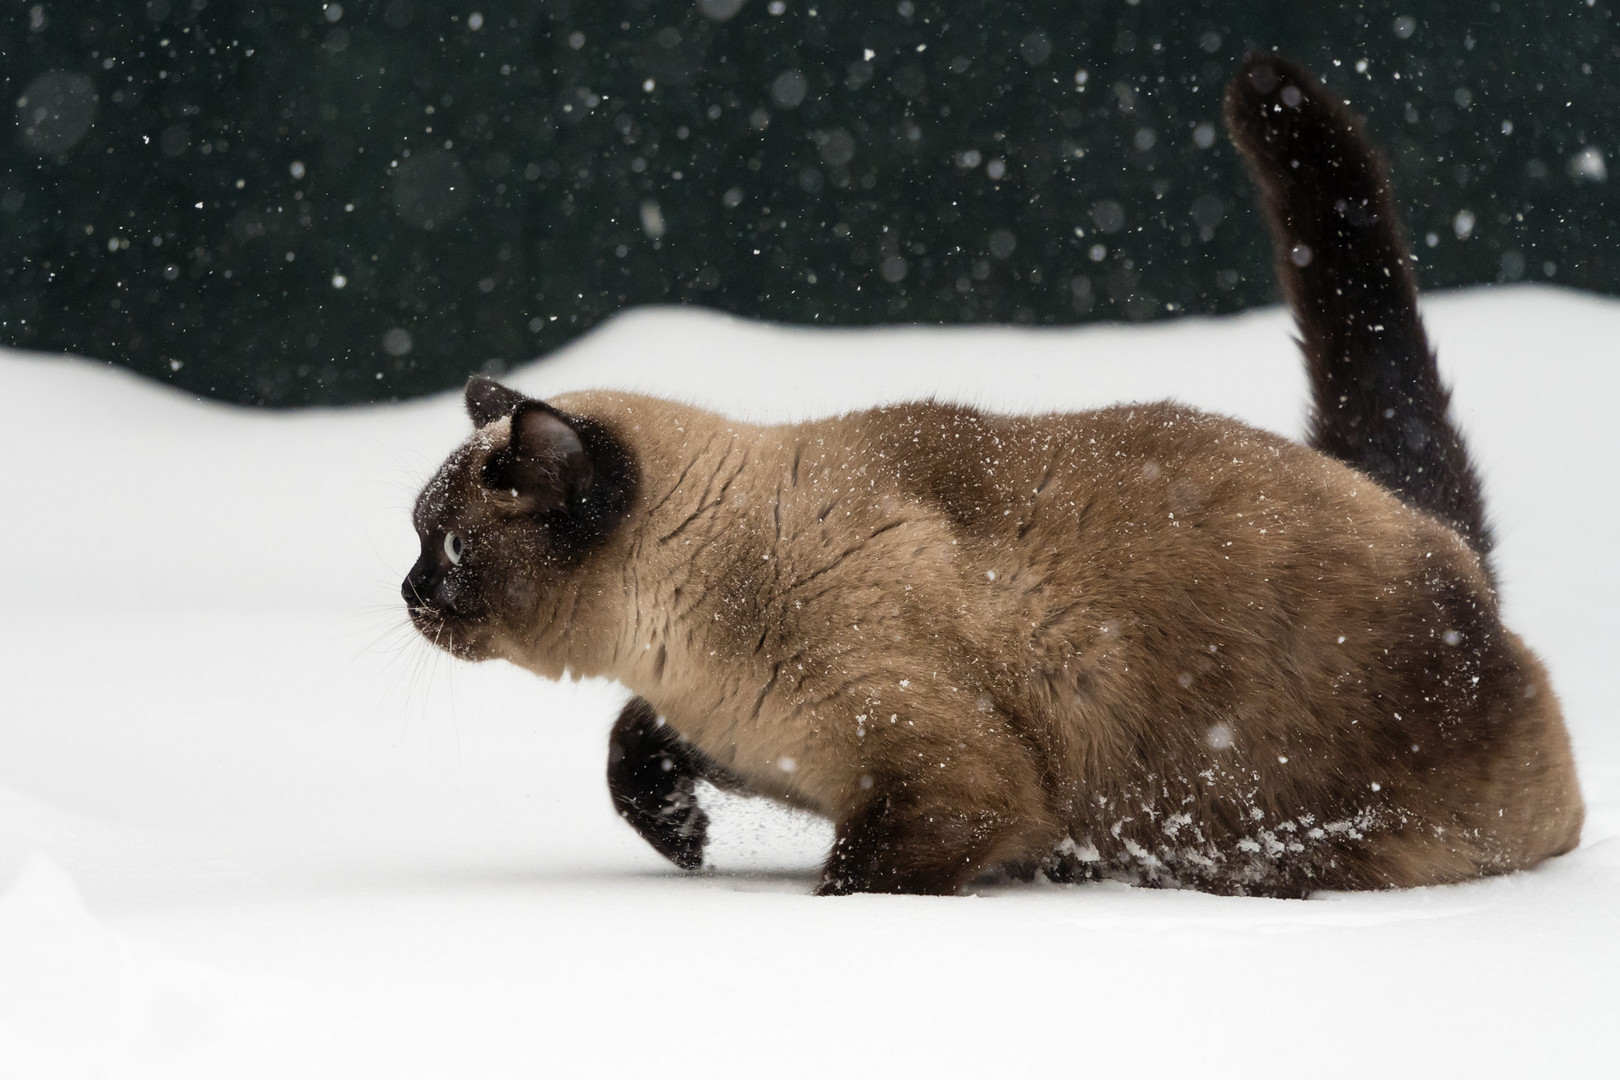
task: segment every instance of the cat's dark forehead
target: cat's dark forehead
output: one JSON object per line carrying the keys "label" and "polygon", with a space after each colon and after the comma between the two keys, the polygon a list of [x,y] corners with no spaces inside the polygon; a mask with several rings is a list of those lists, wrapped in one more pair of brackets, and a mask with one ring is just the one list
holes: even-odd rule
{"label": "cat's dark forehead", "polygon": [[479,471],[496,443],[491,431],[484,429],[477,432],[450,455],[424,487],[417,499],[413,511],[413,523],[419,531],[435,531],[466,511],[480,485]]}
{"label": "cat's dark forehead", "polygon": [[428,482],[418,496],[413,511],[413,522],[419,530],[428,531],[455,513],[464,500],[460,490],[465,471],[462,467],[464,455],[458,453],[450,458]]}

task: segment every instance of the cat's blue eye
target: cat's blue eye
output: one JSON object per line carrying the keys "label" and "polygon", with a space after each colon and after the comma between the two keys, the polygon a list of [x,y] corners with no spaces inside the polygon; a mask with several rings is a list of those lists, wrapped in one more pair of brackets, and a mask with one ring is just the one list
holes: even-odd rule
{"label": "cat's blue eye", "polygon": [[464,551],[464,541],[454,532],[448,532],[445,537],[443,546],[446,555],[453,565],[459,565]]}

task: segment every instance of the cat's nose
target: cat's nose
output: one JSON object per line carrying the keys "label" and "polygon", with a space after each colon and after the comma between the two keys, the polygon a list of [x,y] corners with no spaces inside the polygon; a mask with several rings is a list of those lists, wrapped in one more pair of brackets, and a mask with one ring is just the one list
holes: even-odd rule
{"label": "cat's nose", "polygon": [[406,576],[401,587],[401,595],[408,607],[424,607],[434,602],[434,583],[431,568],[419,561]]}
{"label": "cat's nose", "polygon": [[401,594],[408,608],[417,609],[421,608],[430,609],[442,615],[461,616],[467,613],[459,608],[463,597],[447,577],[430,569],[425,572],[414,571],[406,577],[401,587]]}

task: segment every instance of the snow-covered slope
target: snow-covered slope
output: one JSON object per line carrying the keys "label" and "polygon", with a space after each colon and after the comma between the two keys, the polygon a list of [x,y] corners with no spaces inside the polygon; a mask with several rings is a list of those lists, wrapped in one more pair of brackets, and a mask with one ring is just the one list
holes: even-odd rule
{"label": "snow-covered slope", "polygon": [[[1620,724],[1609,676],[1620,637],[1620,574],[1616,568],[1620,303],[1532,287],[1438,297],[1426,309],[1488,484],[1509,621],[1547,658],[1568,712],[1591,810],[1582,849],[1535,872],[1461,887],[1287,902],[1098,886],[994,888],[961,898],[809,897],[827,827],[736,800],[716,810],[718,872],[687,878],[670,870],[611,814],[602,777],[606,732],[624,691],[604,684],[548,685],[504,666],[460,666],[412,639],[399,608],[397,582],[415,555],[407,513],[417,485],[466,430],[454,396],[404,406],[278,416],[200,404],[98,365],[0,354],[0,564],[7,568],[0,620],[0,1077],[692,1076],[1064,1073],[1592,1075],[1614,1068],[1620,984]],[[1054,409],[1171,396],[1293,434],[1302,428],[1304,383],[1281,312],[1126,329],[802,331],[751,325],[690,309],[633,312],[510,381],[534,395],[601,384],[679,397],[751,419],[785,419],[928,395],[1010,409]]]}

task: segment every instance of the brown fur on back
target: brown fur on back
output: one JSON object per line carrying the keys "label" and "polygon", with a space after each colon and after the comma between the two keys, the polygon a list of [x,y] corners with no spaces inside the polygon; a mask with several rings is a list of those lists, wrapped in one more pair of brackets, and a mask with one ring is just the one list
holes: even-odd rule
{"label": "brown fur on back", "polygon": [[493,424],[445,466],[443,512],[418,508],[424,538],[486,507],[468,546],[467,571],[482,583],[476,618],[446,621],[472,655],[505,658],[543,674],[618,678],[745,787],[827,815],[839,830],[822,889],[951,892],[985,868],[1042,863],[1056,876],[1109,871],[1225,892],[1299,895],[1312,889],[1433,884],[1530,865],[1577,843],[1583,811],[1558,705],[1538,662],[1502,624],[1477,556],[1455,533],[1329,457],[1236,422],[1163,402],[1066,415],[1011,417],[927,402],[787,426],[756,427],[665,400],[590,391],[548,403],[620,445],[633,464],[634,494],[616,526],[578,551],[551,550],[542,521],[490,502],[511,497],[480,485],[481,461],[501,447]]}

